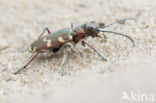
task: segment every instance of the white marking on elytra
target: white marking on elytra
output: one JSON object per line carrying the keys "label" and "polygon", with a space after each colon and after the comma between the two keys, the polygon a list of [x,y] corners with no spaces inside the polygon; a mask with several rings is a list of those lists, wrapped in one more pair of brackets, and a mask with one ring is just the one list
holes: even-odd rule
{"label": "white marking on elytra", "polygon": [[34,47],[32,51],[32,47],[29,47],[29,52],[36,52],[37,47]]}
{"label": "white marking on elytra", "polygon": [[68,40],[64,40],[63,37],[58,37],[58,41],[62,43],[66,42],[73,39],[74,38],[70,35],[68,35]]}
{"label": "white marking on elytra", "polygon": [[47,42],[47,47],[50,47],[51,45],[51,40],[47,40],[46,38],[43,38],[43,41],[46,42]]}
{"label": "white marking on elytra", "polygon": [[71,40],[74,38],[70,35],[68,36],[70,41]]}
{"label": "white marking on elytra", "polygon": [[28,51],[32,51],[31,47],[30,46]]}
{"label": "white marking on elytra", "polygon": [[38,47],[34,47],[34,50],[33,51],[35,52],[37,48]]}
{"label": "white marking on elytra", "polygon": [[58,40],[59,42],[64,43],[66,41],[61,37],[59,37]]}

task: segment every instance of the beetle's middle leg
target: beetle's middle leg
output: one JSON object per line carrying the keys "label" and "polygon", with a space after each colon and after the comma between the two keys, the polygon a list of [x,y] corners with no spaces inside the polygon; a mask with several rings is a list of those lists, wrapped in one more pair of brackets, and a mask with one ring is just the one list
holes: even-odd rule
{"label": "beetle's middle leg", "polygon": [[68,43],[66,43],[63,45],[64,51],[64,55],[62,61],[62,74],[60,75],[64,76],[64,68],[66,64],[68,52]]}

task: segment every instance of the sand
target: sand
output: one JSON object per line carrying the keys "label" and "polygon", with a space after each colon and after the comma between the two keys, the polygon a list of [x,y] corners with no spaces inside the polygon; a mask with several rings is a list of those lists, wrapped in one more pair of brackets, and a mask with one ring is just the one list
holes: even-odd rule
{"label": "sand", "polygon": [[[130,97],[132,93],[136,94],[137,98],[136,100],[140,103],[154,103],[156,100],[153,100],[149,101],[151,94],[156,99],[156,85],[155,81],[156,75],[156,20],[156,0],[56,0],[11,0],[1,0],[0,3],[0,67],[0,103],[121,103],[132,103],[137,102]],[[137,20],[137,24],[133,21],[128,21],[124,24],[118,24],[105,29],[106,30],[111,30],[115,29],[115,31],[129,35],[135,40],[135,47],[133,47],[130,41],[123,37],[107,33],[107,42],[102,41],[104,40],[89,37],[87,40],[90,44],[94,45],[108,60],[108,62],[102,61],[100,57],[86,46],[85,48],[80,43],[76,45],[74,52],[69,51],[68,58],[68,62],[65,68],[65,76],[61,77],[61,67],[63,54],[61,51],[55,54],[53,53],[46,53],[39,56],[28,68],[17,75],[11,74],[23,66],[31,58],[33,54],[27,52],[23,52],[33,41],[37,39],[40,34],[45,27],[49,27],[52,32],[65,27],[70,27],[70,23],[73,22],[77,25],[85,22],[86,21],[92,21],[103,22],[108,24],[120,19],[128,18],[132,17]],[[140,95],[147,95],[147,100],[139,101]],[[124,92],[129,96],[130,100],[126,99],[122,99]],[[9,47],[2,50],[2,48],[6,47],[9,46]]]}

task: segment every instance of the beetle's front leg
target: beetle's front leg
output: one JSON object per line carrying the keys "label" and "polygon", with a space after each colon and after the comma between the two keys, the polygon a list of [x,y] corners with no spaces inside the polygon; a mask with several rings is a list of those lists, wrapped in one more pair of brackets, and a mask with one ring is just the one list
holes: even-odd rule
{"label": "beetle's front leg", "polygon": [[107,38],[105,34],[103,32],[104,39],[103,37],[105,43],[106,41],[107,43]]}
{"label": "beetle's front leg", "polygon": [[93,51],[94,49],[94,53],[95,52],[101,57],[102,57],[103,60],[107,61],[107,60],[102,54],[97,51],[97,49],[96,49],[88,43],[86,41],[82,40],[82,44],[83,43],[87,45],[89,46],[87,47],[90,47]]}
{"label": "beetle's front leg", "polygon": [[72,41],[68,43],[68,46],[71,50],[73,53],[75,50],[75,46],[76,44]]}
{"label": "beetle's front leg", "polygon": [[63,46],[64,51],[64,55],[62,61],[62,74],[60,75],[64,76],[64,67],[66,64],[68,52],[68,44],[66,42]]}
{"label": "beetle's front leg", "polygon": [[85,43],[82,41],[81,40],[81,44],[85,47]]}

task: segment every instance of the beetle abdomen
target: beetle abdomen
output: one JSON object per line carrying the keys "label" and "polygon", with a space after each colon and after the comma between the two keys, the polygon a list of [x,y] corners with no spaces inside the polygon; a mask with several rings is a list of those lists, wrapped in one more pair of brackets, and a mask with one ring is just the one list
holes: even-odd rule
{"label": "beetle abdomen", "polygon": [[[50,49],[56,48],[60,46],[64,43],[72,40],[73,39],[72,34],[72,29],[70,28],[64,28],[64,29],[57,31],[48,35],[46,35],[40,38],[33,43],[32,43],[30,51],[33,52],[37,52],[43,50],[48,49],[52,48]],[[55,52],[55,49],[54,50]]]}

